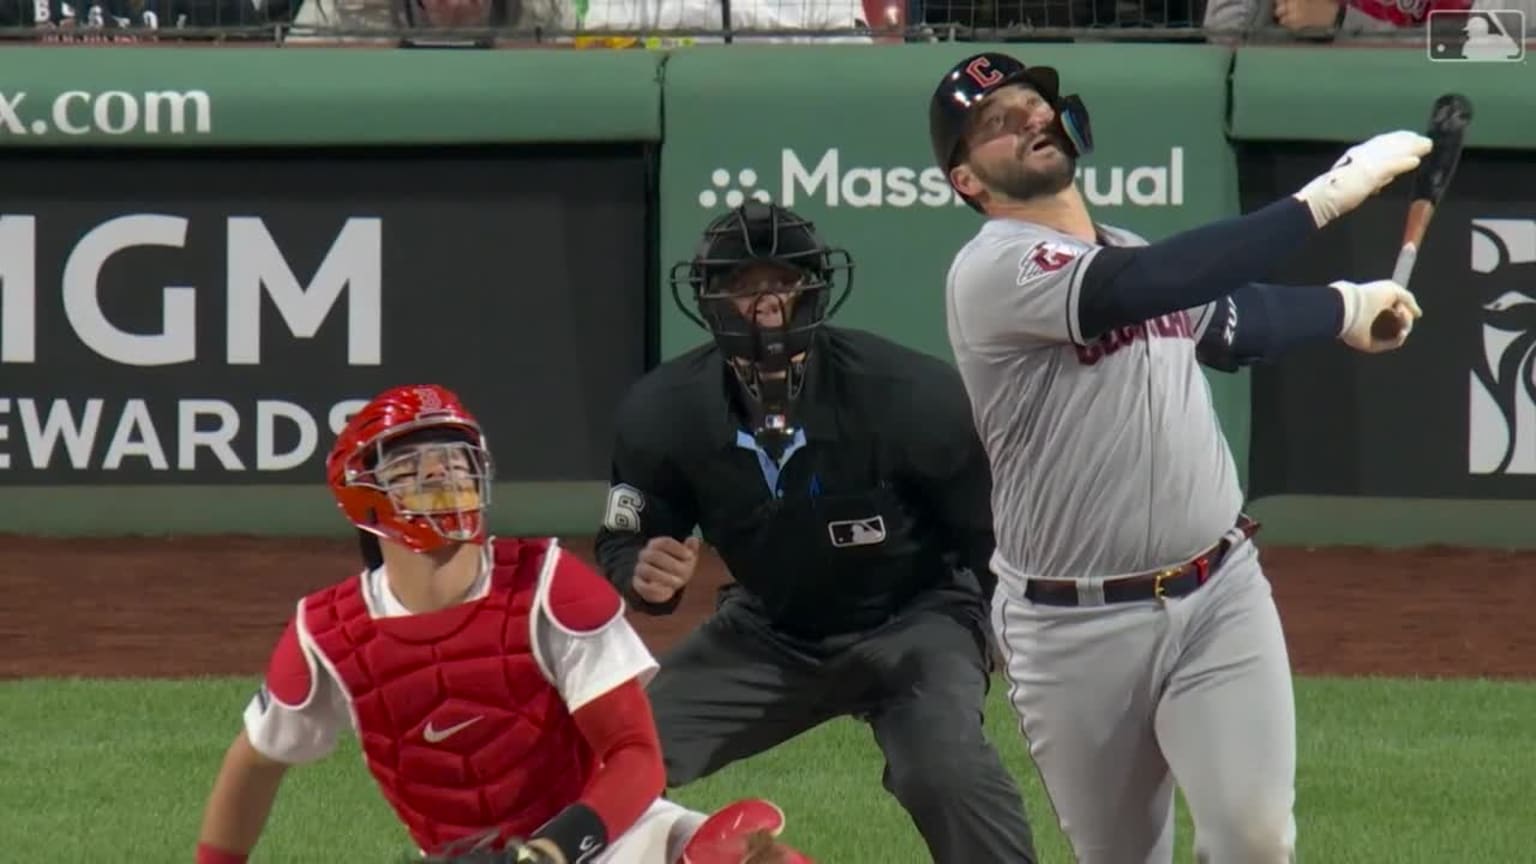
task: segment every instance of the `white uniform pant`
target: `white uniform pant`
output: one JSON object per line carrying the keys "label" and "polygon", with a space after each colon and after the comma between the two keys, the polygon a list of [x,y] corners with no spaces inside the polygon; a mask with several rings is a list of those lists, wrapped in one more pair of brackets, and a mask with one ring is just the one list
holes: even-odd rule
{"label": "white uniform pant", "polygon": [[993,625],[1005,658],[1011,698],[1045,787],[1079,864],[1170,864],[1173,855],[1174,783],[1183,789],[1195,826],[1195,859],[1203,864],[1283,864],[1294,860],[1295,715],[1289,661],[1279,616],[1252,543],[1241,543],[1227,557],[1214,579],[1191,595],[1166,601],[1078,607],[1057,607],[1030,603],[1000,579],[993,607]]}
{"label": "white uniform pant", "polygon": [[[683,849],[692,835],[708,816],[664,799],[657,799],[628,830],[621,835],[603,852],[591,860],[591,864],[674,864],[681,859]],[[589,864],[579,860],[569,864]]]}

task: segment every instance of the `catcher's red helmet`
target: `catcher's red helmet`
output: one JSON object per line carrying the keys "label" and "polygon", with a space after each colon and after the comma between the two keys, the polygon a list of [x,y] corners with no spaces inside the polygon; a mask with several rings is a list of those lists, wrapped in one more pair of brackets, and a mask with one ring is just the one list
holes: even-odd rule
{"label": "catcher's red helmet", "polygon": [[436,384],[397,386],[377,396],[350,419],[338,437],[327,459],[328,483],[341,511],[359,529],[401,544],[419,553],[453,543],[482,543],[487,535],[484,512],[490,501],[492,462],[479,424],[453,392]]}

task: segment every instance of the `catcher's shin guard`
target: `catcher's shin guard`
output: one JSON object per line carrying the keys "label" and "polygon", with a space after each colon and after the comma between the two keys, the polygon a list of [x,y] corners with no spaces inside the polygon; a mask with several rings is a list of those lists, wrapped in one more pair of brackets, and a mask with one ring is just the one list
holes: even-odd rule
{"label": "catcher's shin guard", "polygon": [[736,801],[714,812],[695,831],[683,851],[679,864],[811,864],[815,863],[803,854],[774,840],[782,831],[786,821],[783,811],[772,802],[755,798]]}

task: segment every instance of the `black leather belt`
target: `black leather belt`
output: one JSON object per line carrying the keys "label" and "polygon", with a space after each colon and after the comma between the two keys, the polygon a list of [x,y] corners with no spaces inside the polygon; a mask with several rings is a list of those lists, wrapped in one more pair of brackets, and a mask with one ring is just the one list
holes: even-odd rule
{"label": "black leather belt", "polygon": [[[1182,564],[1157,571],[1105,580],[1102,584],[1103,602],[1107,604],[1144,601],[1186,596],[1204,585],[1218,568],[1233,544],[1229,535],[1195,558]],[[1033,602],[1046,605],[1069,606],[1082,605],[1078,579],[1040,579],[1030,578],[1025,589],[1025,597]],[[1234,526],[1245,539],[1250,538],[1260,529],[1260,523],[1243,514]]]}

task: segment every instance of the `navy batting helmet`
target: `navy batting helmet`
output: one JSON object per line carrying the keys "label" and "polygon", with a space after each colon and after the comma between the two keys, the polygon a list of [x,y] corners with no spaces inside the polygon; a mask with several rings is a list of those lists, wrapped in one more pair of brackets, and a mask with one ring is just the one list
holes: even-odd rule
{"label": "navy batting helmet", "polygon": [[1017,59],[1001,53],[988,52],[969,56],[953,66],[941,79],[930,100],[929,116],[930,136],[936,163],[946,174],[959,160],[960,146],[965,136],[972,112],[985,97],[1009,84],[1023,84],[1034,88],[1056,111],[1055,124],[1070,149],[1068,155],[1075,158],[1089,155],[1092,151],[1092,135],[1086,108],[1076,95],[1061,97],[1058,72],[1053,68],[1044,66],[1027,67]]}

